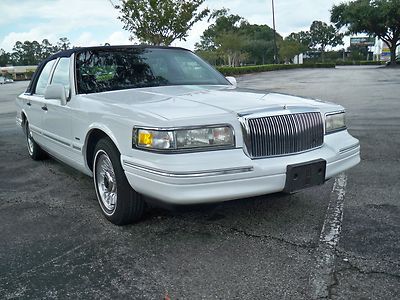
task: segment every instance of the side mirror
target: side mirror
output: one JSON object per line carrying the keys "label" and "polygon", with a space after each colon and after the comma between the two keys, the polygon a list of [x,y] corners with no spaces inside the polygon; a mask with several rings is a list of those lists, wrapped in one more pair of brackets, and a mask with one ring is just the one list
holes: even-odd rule
{"label": "side mirror", "polygon": [[67,104],[67,100],[66,93],[64,86],[61,84],[52,84],[48,86],[47,86],[44,97],[46,99],[53,99],[60,100],[61,105],[63,105],[63,106]]}
{"label": "side mirror", "polygon": [[237,82],[235,77],[229,76],[227,76],[226,79],[235,87],[237,86]]}

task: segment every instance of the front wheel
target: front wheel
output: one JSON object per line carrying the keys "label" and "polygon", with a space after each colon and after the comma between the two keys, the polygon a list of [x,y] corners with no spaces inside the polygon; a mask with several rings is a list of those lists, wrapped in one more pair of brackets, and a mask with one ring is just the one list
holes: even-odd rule
{"label": "front wheel", "polygon": [[98,200],[103,213],[108,220],[117,225],[123,225],[131,223],[138,220],[142,217],[144,210],[144,201],[139,193],[133,190],[126,178],[125,174],[120,162],[120,153],[110,139],[104,138],[99,141],[96,146],[93,164],[93,171],[94,183]]}
{"label": "front wheel", "polygon": [[27,147],[29,156],[34,160],[42,160],[46,158],[47,158],[47,153],[43,150],[40,147],[35,141],[33,138],[33,136],[29,126],[29,124],[26,120],[25,127],[25,134]]}

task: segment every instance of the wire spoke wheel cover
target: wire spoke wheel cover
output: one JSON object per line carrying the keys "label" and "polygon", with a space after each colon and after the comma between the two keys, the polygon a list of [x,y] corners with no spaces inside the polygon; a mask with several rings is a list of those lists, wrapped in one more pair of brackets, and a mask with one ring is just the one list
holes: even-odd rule
{"label": "wire spoke wheel cover", "polygon": [[103,210],[105,214],[109,215],[113,214],[116,208],[117,202],[117,181],[114,169],[111,161],[107,153],[103,150],[99,150],[96,154],[95,158],[94,171],[94,178],[98,199]]}
{"label": "wire spoke wheel cover", "polygon": [[114,143],[106,137],[99,140],[96,145],[93,158],[93,176],[96,194],[102,212],[109,221],[116,225],[122,225],[129,224],[140,219],[143,214],[145,203],[141,197],[130,185],[126,177],[120,161],[121,155]]}
{"label": "wire spoke wheel cover", "polygon": [[27,140],[27,146],[29,154],[32,156],[34,151],[34,143],[31,130],[30,129],[28,125],[27,128],[26,136]]}

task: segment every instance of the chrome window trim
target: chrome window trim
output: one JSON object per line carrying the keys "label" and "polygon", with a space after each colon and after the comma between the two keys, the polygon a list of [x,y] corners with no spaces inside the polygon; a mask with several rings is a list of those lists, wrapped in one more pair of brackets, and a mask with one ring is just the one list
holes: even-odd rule
{"label": "chrome window trim", "polygon": [[53,74],[56,65],[57,65],[60,58],[59,57],[51,60],[46,63],[41,70],[40,74],[39,74],[32,93],[29,93],[29,95],[33,95],[44,98],[44,94],[37,94],[36,92],[36,88],[39,80],[44,68],[46,67],[46,65],[52,62],[53,64],[51,68],[49,73],[49,77],[47,81],[47,86],[50,84]]}
{"label": "chrome window trim", "polygon": [[68,77],[69,83],[69,89],[65,91],[68,91],[68,96],[67,94],[66,101],[68,102],[70,101],[72,96],[71,87],[71,77],[70,73],[71,61],[71,56],[69,57],[59,57],[56,61],[52,69],[50,80],[49,79],[48,85],[50,85],[52,84],[54,75],[61,60],[62,59],[68,59],[69,61],[69,67],[68,71],[69,71]]}
{"label": "chrome window trim", "polygon": [[[151,152],[155,153],[170,154],[178,154],[211,151],[223,150],[236,149],[236,138],[235,131],[232,125],[227,123],[221,123],[223,124],[201,125],[190,126],[174,127],[161,127],[139,126],[133,126],[132,133],[132,148],[138,150]],[[137,146],[137,133],[139,129],[147,130],[166,131],[172,131],[176,140],[176,130],[188,130],[195,129],[212,128],[216,128],[220,127],[228,127],[231,129],[233,137],[233,141],[232,145],[221,145],[215,146],[197,147],[178,149],[154,149],[141,147]]]}
{"label": "chrome window trim", "polygon": [[169,171],[148,167],[130,162],[123,159],[123,164],[128,167],[165,177],[180,178],[193,178],[215,176],[226,175],[244,173],[251,172],[255,169],[251,166],[239,167],[234,168],[218,169],[213,170],[193,171],[180,172],[178,171]]}

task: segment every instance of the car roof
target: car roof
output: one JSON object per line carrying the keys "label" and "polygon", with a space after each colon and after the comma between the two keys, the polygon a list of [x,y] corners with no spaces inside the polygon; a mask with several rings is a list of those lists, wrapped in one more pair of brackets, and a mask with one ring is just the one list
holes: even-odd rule
{"label": "car roof", "polygon": [[41,72],[47,62],[59,58],[65,57],[69,57],[75,53],[80,53],[86,51],[94,51],[109,50],[120,51],[128,49],[176,49],[180,50],[191,51],[185,48],[177,47],[162,46],[142,45],[115,45],[111,46],[103,46],[81,47],[75,47],[71,49],[64,50],[56,53],[43,60],[38,66],[35,72],[32,77],[28,87],[25,93],[34,94],[34,88]]}

